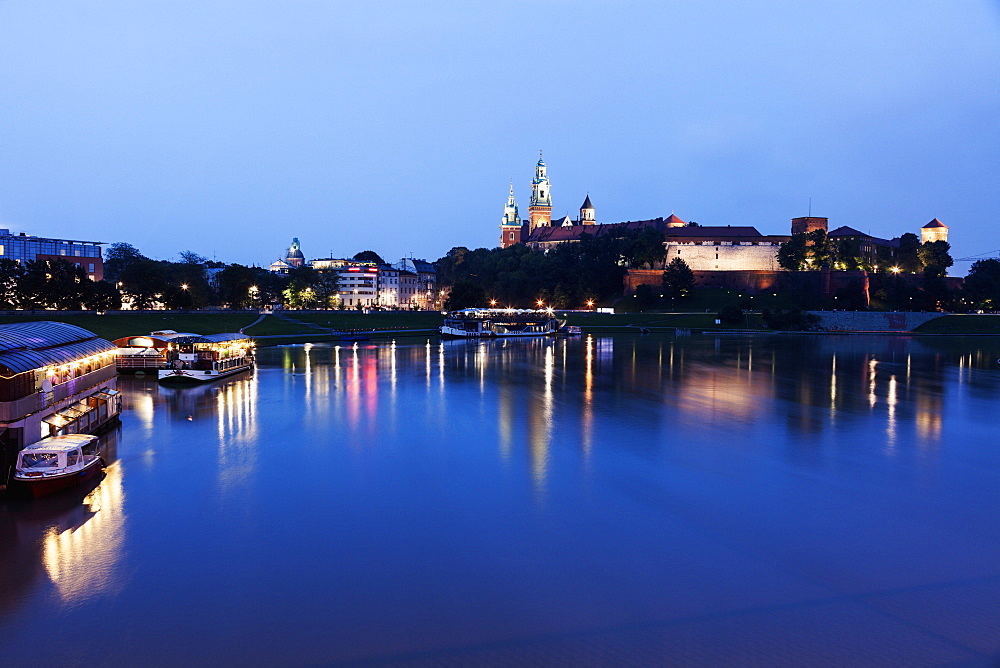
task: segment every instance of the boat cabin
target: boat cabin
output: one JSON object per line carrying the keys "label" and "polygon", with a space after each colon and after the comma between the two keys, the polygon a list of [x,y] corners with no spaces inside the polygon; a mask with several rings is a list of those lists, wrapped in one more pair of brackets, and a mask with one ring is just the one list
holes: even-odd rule
{"label": "boat cabin", "polygon": [[25,447],[18,455],[16,466],[17,477],[27,479],[40,477],[70,474],[87,466],[95,454],[84,450],[97,442],[97,436],[74,434],[48,438]]}

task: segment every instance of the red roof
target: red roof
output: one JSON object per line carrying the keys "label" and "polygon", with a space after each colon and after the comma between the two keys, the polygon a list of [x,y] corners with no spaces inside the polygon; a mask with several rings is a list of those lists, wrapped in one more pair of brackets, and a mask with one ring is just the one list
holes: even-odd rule
{"label": "red roof", "polygon": [[943,228],[947,229],[947,226],[942,223],[939,219],[935,218],[927,224],[921,229],[936,228]]}

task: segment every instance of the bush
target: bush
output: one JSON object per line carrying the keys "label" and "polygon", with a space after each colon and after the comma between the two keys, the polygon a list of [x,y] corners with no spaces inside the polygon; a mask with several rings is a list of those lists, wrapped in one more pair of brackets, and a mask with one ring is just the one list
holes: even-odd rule
{"label": "bush", "polygon": [[718,313],[719,318],[723,323],[730,324],[736,324],[741,322],[743,318],[743,311],[737,303],[730,303],[722,307]]}
{"label": "bush", "polygon": [[808,313],[799,309],[775,310],[764,309],[761,314],[766,327],[770,329],[790,331],[808,331],[817,330],[820,318],[814,314]]}

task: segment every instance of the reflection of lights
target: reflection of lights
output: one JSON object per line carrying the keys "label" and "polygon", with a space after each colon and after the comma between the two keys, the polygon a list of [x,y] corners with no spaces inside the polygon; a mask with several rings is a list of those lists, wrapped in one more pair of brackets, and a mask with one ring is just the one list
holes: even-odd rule
{"label": "reflection of lights", "polygon": [[876,370],[877,362],[874,358],[869,361],[869,394],[868,396],[870,407],[874,407],[876,400]]}
{"label": "reflection of lights", "polygon": [[49,577],[55,585],[62,600],[79,602],[95,595],[113,593],[125,583],[125,577],[118,572],[123,551],[125,523],[123,508],[122,468],[119,461],[107,467],[104,479],[82,502],[93,515],[80,526],[60,532],[54,527],[49,529],[44,538],[42,548],[42,560]]}
{"label": "reflection of lights", "polygon": [[896,426],[897,383],[896,377],[893,373],[890,377],[888,385],[888,391],[887,404],[888,408],[887,423],[887,442],[890,447],[895,446]]}

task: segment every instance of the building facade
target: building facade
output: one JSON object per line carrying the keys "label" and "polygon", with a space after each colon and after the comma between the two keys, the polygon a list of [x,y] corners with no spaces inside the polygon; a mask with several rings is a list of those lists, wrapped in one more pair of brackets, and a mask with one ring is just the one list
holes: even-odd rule
{"label": "building facade", "polygon": [[98,281],[103,279],[103,265],[102,242],[59,239],[30,236],[22,232],[16,235],[11,234],[9,229],[0,229],[0,259],[12,259],[21,263],[34,260],[63,260],[82,268],[91,280]]}

